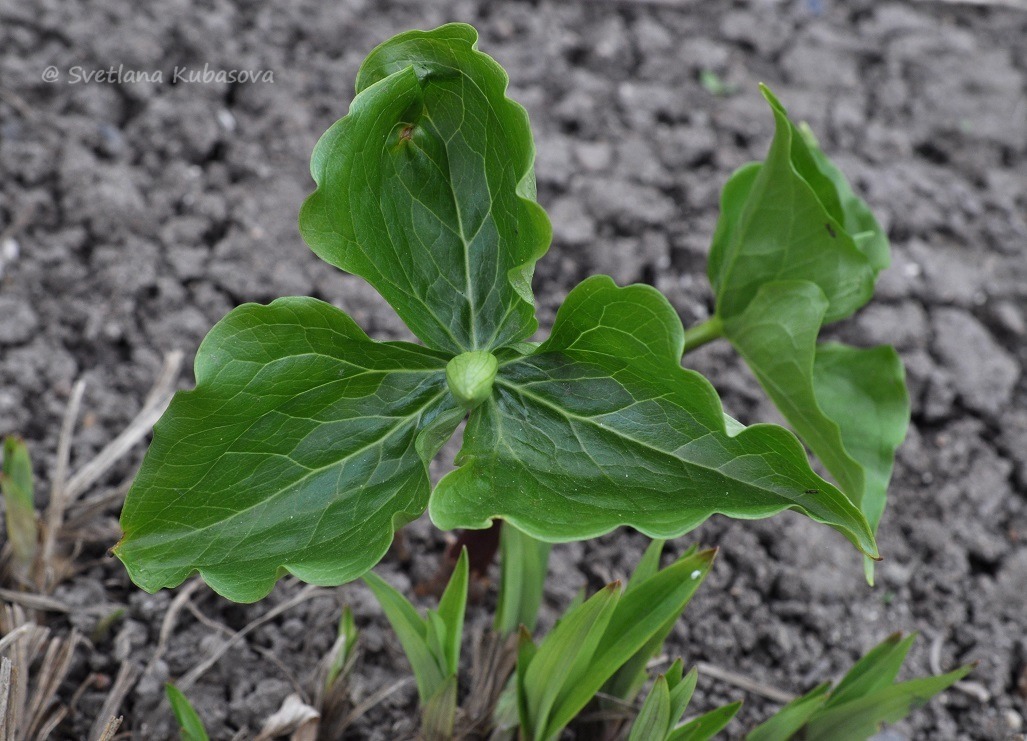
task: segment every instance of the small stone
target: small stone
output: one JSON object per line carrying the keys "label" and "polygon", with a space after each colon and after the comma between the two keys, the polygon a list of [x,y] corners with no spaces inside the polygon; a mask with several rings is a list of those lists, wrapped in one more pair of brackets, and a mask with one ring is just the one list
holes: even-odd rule
{"label": "small stone", "polygon": [[933,348],[950,372],[956,389],[966,405],[973,410],[996,415],[1007,405],[1020,374],[1019,364],[993,337],[983,325],[967,312],[957,309],[943,308],[935,311],[932,316],[935,338]]}
{"label": "small stone", "polygon": [[1024,317],[1023,311],[1013,302],[1004,300],[996,303],[991,309],[990,314],[1000,329],[1015,336],[1020,337],[1027,333],[1027,322]]}
{"label": "small stone", "polygon": [[613,159],[613,149],[609,142],[603,141],[589,141],[577,143],[574,153],[575,157],[580,165],[586,170],[593,172],[605,170],[609,167]]}
{"label": "small stone", "polygon": [[38,316],[27,301],[12,296],[0,297],[0,345],[8,345],[21,344],[30,340],[35,334],[39,325]]}
{"label": "small stone", "polygon": [[549,209],[553,232],[554,240],[559,243],[577,246],[585,245],[592,242],[597,234],[594,221],[586,212],[580,200],[573,197],[556,199]]}

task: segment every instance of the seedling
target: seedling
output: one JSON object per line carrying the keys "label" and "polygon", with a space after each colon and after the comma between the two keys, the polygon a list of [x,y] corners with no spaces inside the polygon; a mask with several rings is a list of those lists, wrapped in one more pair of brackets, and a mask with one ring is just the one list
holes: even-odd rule
{"label": "seedling", "polygon": [[5,506],[7,539],[10,545],[14,571],[20,580],[27,581],[35,565],[38,548],[38,527],[34,501],[34,478],[28,450],[23,441],[13,437],[6,437],[3,442],[3,458],[0,473],[0,488]]}
{"label": "seedling", "polygon": [[[874,532],[894,448],[905,426],[904,385],[893,351],[814,346],[821,321],[843,318],[870,298],[875,275],[887,261],[887,242],[865,207],[766,90],[778,129],[766,163],[744,167],[729,181],[709,263],[718,309],[711,321],[685,332],[669,302],[650,286],[617,287],[607,276],[591,277],[569,293],[545,342],[529,342],[537,327],[529,279],[551,240],[548,218],[535,200],[532,143],[526,112],[506,96],[507,75],[477,48],[474,29],[453,23],[430,32],[404,33],[373,50],[360,70],[350,113],[325,133],[314,152],[311,170],[318,187],[301,209],[300,231],[319,257],[372,283],[424,344],[373,341],[333,305],[302,296],[240,306],[214,327],[196,354],[196,390],[178,394],[162,420],[122,513],[123,539],[115,549],[137,583],[149,590],[175,586],[196,570],[216,591],[239,602],[261,599],[285,571],[316,584],[340,584],[362,575],[383,556],[397,528],[425,510],[442,529],[481,528],[500,518],[534,539],[550,542],[587,538],[627,525],[655,538],[679,537],[716,513],[750,519],[792,509],[833,527],[870,558],[878,558]],[[726,417],[710,382],[679,364],[684,351],[723,334],[739,347],[783,411],[839,480],[841,489],[814,474],[801,443],[787,429],[766,423],[745,427]],[[467,417],[458,467],[431,491],[427,463]]]}
{"label": "seedling", "polygon": [[176,687],[170,683],[165,686],[166,695],[180,730],[180,737],[182,741],[209,741],[209,737],[200,717],[184,694]]}
{"label": "seedling", "polygon": [[746,741],[783,741],[797,736],[808,741],[844,741],[865,739],[879,732],[884,723],[896,722],[968,674],[973,666],[964,666],[946,674],[896,683],[895,679],[915,639],[915,633],[905,638],[895,633],[862,657],[835,687],[826,682],[795,700],[746,736]]}
{"label": "seedling", "polygon": [[[909,405],[899,356],[889,347],[859,348],[817,341],[822,325],[849,317],[871,298],[877,275],[890,262],[887,238],[867,208],[806,129],[794,124],[771,91],[761,88],[776,124],[766,161],[741,167],[726,183],[707,271],[717,300],[710,320],[685,330],[671,304],[656,289],[642,285],[619,287],[608,276],[589,277],[566,296],[547,339],[539,342],[530,279],[551,238],[550,222],[535,198],[534,149],[525,109],[506,97],[508,78],[499,65],[476,48],[476,31],[454,23],[429,32],[406,32],[382,44],[367,56],[349,112],[324,135],[313,152],[311,171],[317,187],[300,210],[300,231],[314,252],[328,263],[362,277],[392,306],[420,342],[376,342],[331,304],[305,297],[242,305],[217,323],[196,353],[196,389],[178,394],[158,425],[121,519],[124,536],[114,551],[145,590],[176,586],[196,571],[221,595],[243,602],[258,600],[286,573],[327,586],[365,576],[410,657],[431,738],[454,733],[461,627],[467,590],[466,553],[438,607],[424,619],[401,595],[369,571],[383,557],[397,529],[424,512],[442,529],[481,529],[502,521],[501,594],[494,628],[511,636],[520,626],[534,626],[545,576],[549,543],[594,537],[627,525],[657,540],[626,589],[614,584],[574,606],[537,647],[523,627],[514,681],[496,717],[511,716],[524,738],[553,739],[589,703],[633,702],[647,678],[646,667],[706,573],[711,552],[688,552],[676,565],[658,570],[662,539],[682,536],[715,513],[743,519],[765,518],[790,508],[838,531],[865,556],[869,580],[895,451],[907,431]],[[683,354],[723,336],[736,348],[796,433],[774,424],[743,425],[726,414],[710,381],[681,365]],[[738,706],[727,706],[677,726],[695,681],[677,664],[655,683],[631,734],[644,738],[705,739],[728,723]],[[432,489],[427,466],[465,418],[458,466]],[[811,732],[844,725],[836,711],[811,699],[802,718]],[[834,482],[815,473],[800,439],[820,458]],[[889,673],[874,662],[866,676]]]}
{"label": "seedling", "polygon": [[441,598],[437,610],[430,610],[423,619],[403,595],[373,572],[365,576],[365,581],[375,595],[398,637],[411,665],[417,685],[422,707],[422,730],[427,739],[450,738],[453,733],[457,703],[457,681],[469,576],[467,553],[464,549],[459,557],[453,576]]}

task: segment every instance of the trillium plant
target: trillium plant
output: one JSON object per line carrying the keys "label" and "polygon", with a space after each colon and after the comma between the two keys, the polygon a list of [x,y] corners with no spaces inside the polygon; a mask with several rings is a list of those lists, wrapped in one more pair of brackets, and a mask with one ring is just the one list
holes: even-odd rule
{"label": "trillium plant", "polygon": [[[548,336],[540,343],[531,285],[535,265],[551,244],[550,222],[536,199],[533,144],[526,111],[506,96],[508,78],[498,63],[476,49],[477,33],[467,25],[450,24],[429,32],[404,32],[373,50],[360,69],[350,111],[317,142],[310,169],[317,187],[300,209],[300,231],[318,257],[371,283],[421,342],[374,341],[345,312],[314,298],[292,297],[237,307],[212,329],[195,357],[196,389],[179,393],[155,429],[153,442],[125,503],[118,554],[136,583],[148,591],[177,586],[197,571],[216,592],[241,603],[260,600],[286,572],[313,584],[338,585],[365,575],[386,554],[397,529],[426,512],[441,530],[485,528],[503,522],[498,631],[515,636],[522,625],[516,672],[498,709],[525,738],[553,738],[603,687],[631,703],[646,681],[645,667],[709,568],[713,552],[692,552],[660,572],[657,548],[636,591],[613,585],[571,609],[538,647],[527,634],[537,612],[549,543],[593,538],[625,525],[660,541],[684,535],[714,514],[753,520],[791,509],[837,531],[864,557],[868,579],[879,556],[875,538],[896,449],[906,433],[909,407],[901,362],[891,347],[859,348],[817,341],[822,326],[851,316],[872,297],[876,277],[889,261],[889,246],[881,227],[807,131],[763,88],[776,129],[766,160],[742,167],[726,183],[708,262],[717,307],[709,321],[686,330],[668,300],[649,285],[618,286],[607,276],[590,277],[568,293]],[[424,618],[381,578],[367,576],[415,667],[429,736],[452,735],[467,564],[463,557],[438,611]],[[682,355],[720,337],[734,345],[792,429],[772,424],[742,425],[726,414],[710,381],[682,365]],[[675,730],[695,682],[676,665],[656,681],[630,738],[706,738],[730,720],[732,710],[683,734]],[[466,419],[456,467],[432,487],[428,465]],[[822,462],[832,481],[813,472],[806,447]]]}

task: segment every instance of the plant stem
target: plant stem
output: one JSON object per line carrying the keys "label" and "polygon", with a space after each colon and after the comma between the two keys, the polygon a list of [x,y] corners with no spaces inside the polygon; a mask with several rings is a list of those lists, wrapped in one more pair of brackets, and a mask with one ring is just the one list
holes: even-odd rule
{"label": "plant stem", "polygon": [[685,347],[684,354],[685,354],[707,343],[723,336],[723,326],[722,322],[718,316],[714,315],[713,317],[698,325],[691,327],[685,331]]}

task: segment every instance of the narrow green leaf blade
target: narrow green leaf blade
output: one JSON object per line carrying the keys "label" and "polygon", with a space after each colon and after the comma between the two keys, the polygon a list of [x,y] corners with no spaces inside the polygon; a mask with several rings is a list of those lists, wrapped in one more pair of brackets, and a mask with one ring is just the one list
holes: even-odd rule
{"label": "narrow green leaf blade", "polygon": [[[667,637],[680,617],[680,613],[675,613],[668,617],[665,623],[657,629],[643,646],[622,664],[606,682],[602,688],[603,692],[628,702],[633,701],[646,680],[648,663],[661,649]],[[634,573],[625,593],[625,597],[658,573],[659,556],[664,541],[656,540],[647,549]],[[699,549],[694,545],[680,557],[676,563],[693,558]],[[668,680],[673,675],[668,671]]]}
{"label": "narrow green leaf blade", "polygon": [[764,163],[744,166],[732,176],[722,192],[721,213],[713,239],[707,271],[717,299],[717,315],[725,321],[743,312],[762,284],[782,280],[807,280],[819,286],[827,299],[826,323],[847,317],[871,298],[876,274],[875,267],[838,220],[844,216],[838,208],[831,214],[829,192],[837,202],[838,198],[829,181],[813,163],[806,144],[781,105],[766,88],[762,88],[775,120],[775,135]]}
{"label": "narrow green leaf blade", "polygon": [[551,729],[558,729],[570,722],[595,695],[609,678],[653,638],[679,619],[685,607],[708,573],[716,553],[711,549],[681,560],[647,580],[619,601],[585,672],[580,678],[566,684],[561,691],[552,714]]}
{"label": "narrow green leaf blade", "polygon": [[438,614],[445,627],[445,655],[448,672],[455,675],[458,671],[468,590],[469,572],[467,548],[463,547],[449,582],[439,602]]}
{"label": "narrow green leaf blade", "polygon": [[530,724],[528,730],[536,741],[547,741],[556,736],[566,723],[555,725],[551,719],[551,712],[562,690],[579,679],[583,669],[588,665],[618,602],[620,586],[615,583],[610,585],[564,615],[560,621],[537,648],[524,675],[523,689],[526,694],[526,707]]}
{"label": "narrow green leaf blade", "polygon": [[476,50],[477,34],[469,25],[449,24],[429,32],[413,31],[391,38],[371,52],[358,74],[357,91],[348,115],[330,128],[315,147],[310,170],[319,188],[304,203],[299,224],[305,240],[323,260],[366,279],[385,297],[413,332],[430,347],[455,352],[496,348],[529,337],[537,327],[530,284],[534,264],[548,248],[552,233],[545,213],[535,201],[534,150],[526,110],[506,97],[507,75],[493,59]]}
{"label": "narrow green leaf blade", "polygon": [[662,295],[646,286],[617,287],[604,275],[579,284],[559,310],[551,338],[529,356],[501,364],[492,399],[476,409],[468,421],[458,469],[445,476],[433,493],[430,508],[432,518],[441,529],[486,527],[493,518],[500,517],[536,538],[557,541],[594,537],[620,526],[631,526],[654,538],[678,537],[716,513],[752,520],[792,508],[835,528],[866,554],[876,557],[876,545],[864,517],[840,491],[813,473],[802,445],[791,433],[775,425],[754,425],[729,437],[718,396],[705,377],[679,366],[684,334],[677,314]]}
{"label": "narrow green leaf blade", "polygon": [[209,741],[203,722],[183,693],[170,683],[165,686],[166,695],[180,729],[180,734],[182,741]]}
{"label": "narrow green leaf blade", "polygon": [[746,741],[788,741],[803,727],[816,712],[822,708],[829,695],[831,686],[829,682],[816,687],[808,693],[795,699],[746,735]]}
{"label": "narrow green leaf blade", "polygon": [[667,680],[662,674],[656,680],[631,727],[628,741],[661,741],[666,736],[671,723],[670,695]]}
{"label": "narrow green leaf blade", "polygon": [[[671,683],[670,695],[671,707],[671,723],[676,724],[680,721],[693,695],[697,684],[698,676],[697,669],[693,668],[689,673],[675,682]],[[681,659],[677,659],[672,669],[676,667],[675,671],[680,676],[683,666]]]}
{"label": "narrow green leaf blade", "polygon": [[456,674],[450,674],[435,693],[424,705],[422,709],[422,733],[425,741],[448,741],[454,738],[453,734],[455,723],[457,695],[457,678]]}
{"label": "narrow green leaf blade", "polygon": [[463,414],[445,388],[445,355],[406,343],[374,343],[343,312],[315,299],[285,298],[266,306],[250,304],[239,307],[215,326],[196,354],[196,390],[178,393],[155,428],[154,440],[126,500],[121,522],[125,535],[115,550],[138,585],[150,591],[176,586],[196,570],[220,595],[247,603],[264,597],[286,571],[314,584],[336,585],[359,577],[379,560],[392,542],[394,530],[422,513],[429,495],[427,464],[446,435],[454,430]]}
{"label": "narrow green leaf blade", "polygon": [[808,741],[855,741],[868,738],[878,732],[882,724],[897,722],[969,673],[973,667],[966,666],[944,675],[917,679],[892,685],[863,696],[858,699],[827,709],[815,715],[808,724],[806,737]]}
{"label": "narrow green leaf blade", "polygon": [[831,693],[827,708],[854,700],[891,685],[897,676],[906,657],[916,638],[915,633],[903,638],[899,633],[891,635],[872,649],[851,668]]}
{"label": "narrow green leaf blade", "polygon": [[442,665],[441,640],[437,642],[438,650],[432,652],[433,628],[427,619],[421,617],[411,603],[397,590],[376,574],[369,572],[363,578],[377,600],[395,632],[412,667],[422,704],[428,702],[441,688],[448,674]]}
{"label": "narrow green leaf blade", "polygon": [[494,628],[503,635],[510,635],[522,625],[532,632],[535,628],[543,596],[551,544],[536,539],[522,532],[509,523],[504,523],[501,532],[501,548],[500,563],[501,573]]}
{"label": "narrow green leaf blade", "polygon": [[3,463],[0,472],[0,492],[4,496],[5,506],[6,529],[15,560],[23,573],[27,573],[35,559],[38,543],[38,527],[34,502],[34,480],[29,452],[24,442],[13,436],[9,436],[4,439],[3,448]]}
{"label": "narrow green leaf blade", "polygon": [[666,541],[661,539],[655,539],[650,542],[625,587],[625,594],[630,593],[635,588],[653,576],[658,572],[660,559]]}
{"label": "narrow green leaf blade", "polygon": [[725,728],[741,707],[743,702],[739,701],[711,711],[673,730],[667,737],[667,741],[705,741],[711,738]]}

